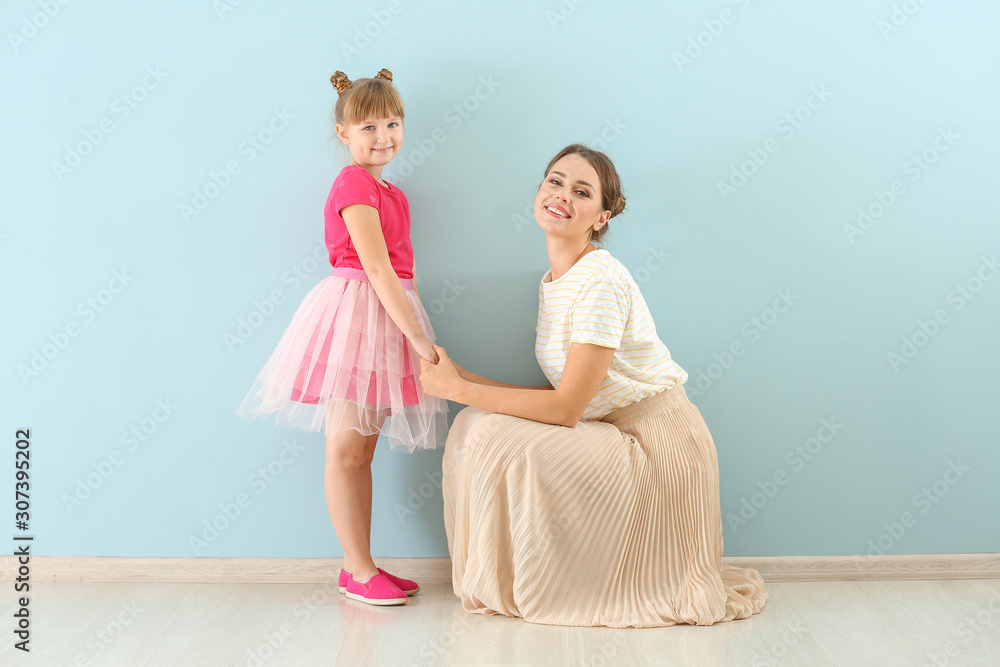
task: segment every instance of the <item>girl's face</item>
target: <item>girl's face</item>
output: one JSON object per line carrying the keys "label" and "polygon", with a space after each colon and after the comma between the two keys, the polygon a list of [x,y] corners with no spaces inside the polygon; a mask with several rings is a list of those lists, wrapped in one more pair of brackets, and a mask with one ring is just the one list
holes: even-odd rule
{"label": "girl's face", "polygon": [[535,219],[548,236],[552,235],[569,239],[585,238],[589,241],[592,230],[597,230],[608,222],[611,212],[602,208],[602,196],[598,174],[592,165],[579,154],[570,154],[563,157],[554,164],[540,186],[535,201]]}
{"label": "girl's face", "polygon": [[399,152],[403,139],[403,127],[402,118],[392,117],[379,119],[368,119],[352,124],[337,124],[336,131],[341,141],[349,147],[352,155],[352,163],[367,169],[384,167]]}

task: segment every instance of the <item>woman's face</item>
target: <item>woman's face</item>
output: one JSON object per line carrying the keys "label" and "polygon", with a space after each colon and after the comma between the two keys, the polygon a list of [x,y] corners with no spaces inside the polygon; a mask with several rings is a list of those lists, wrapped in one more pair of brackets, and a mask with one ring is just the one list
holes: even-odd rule
{"label": "woman's face", "polygon": [[606,224],[611,212],[602,208],[602,196],[598,174],[593,166],[579,154],[570,154],[563,157],[554,164],[540,186],[535,201],[535,219],[547,235],[572,239],[585,238],[589,241],[591,232]]}

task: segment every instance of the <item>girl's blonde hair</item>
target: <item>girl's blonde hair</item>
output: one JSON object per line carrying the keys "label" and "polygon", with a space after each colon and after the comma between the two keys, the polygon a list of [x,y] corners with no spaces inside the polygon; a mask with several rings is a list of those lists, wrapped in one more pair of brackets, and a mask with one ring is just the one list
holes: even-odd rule
{"label": "girl's blonde hair", "polygon": [[404,117],[403,104],[399,92],[392,84],[392,72],[383,68],[374,78],[363,78],[352,82],[342,71],[335,72],[330,79],[339,96],[334,108],[333,117],[335,124],[353,124],[372,118]]}

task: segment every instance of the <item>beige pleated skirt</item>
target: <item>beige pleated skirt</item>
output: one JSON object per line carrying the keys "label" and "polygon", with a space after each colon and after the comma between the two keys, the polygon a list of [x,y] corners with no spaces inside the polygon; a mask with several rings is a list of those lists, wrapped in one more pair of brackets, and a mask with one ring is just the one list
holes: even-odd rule
{"label": "beige pleated skirt", "polygon": [[705,625],[748,617],[762,610],[768,595],[758,571],[722,565],[723,545],[717,456],[714,442],[700,413],[680,385],[609,414],[601,421],[579,422],[573,429],[467,408],[457,416],[448,438],[443,461],[444,514],[455,592],[467,612],[521,617],[535,623],[574,626],[651,627],[685,624]]}

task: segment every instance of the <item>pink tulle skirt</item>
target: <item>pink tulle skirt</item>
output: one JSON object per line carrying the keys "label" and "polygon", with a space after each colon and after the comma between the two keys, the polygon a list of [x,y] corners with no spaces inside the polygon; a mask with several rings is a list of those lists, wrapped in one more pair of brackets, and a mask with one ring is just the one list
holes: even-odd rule
{"label": "pink tulle skirt", "polygon": [[[314,432],[325,428],[327,436],[351,427],[364,435],[380,433],[388,438],[392,447],[411,451],[442,446],[447,433],[447,401],[425,395],[419,382],[420,357],[386,312],[363,270],[336,268],[305,297],[276,348],[236,413],[253,418],[277,413],[277,422]],[[409,280],[401,278],[407,298],[425,334],[433,341],[434,334],[424,309]]]}

